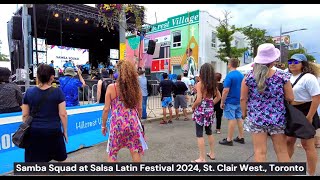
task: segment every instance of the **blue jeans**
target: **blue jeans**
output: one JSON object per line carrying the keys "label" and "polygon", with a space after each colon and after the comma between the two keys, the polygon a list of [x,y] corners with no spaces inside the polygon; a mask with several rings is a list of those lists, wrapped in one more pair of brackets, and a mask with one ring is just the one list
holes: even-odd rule
{"label": "blue jeans", "polygon": [[142,105],[142,119],[147,119],[147,109],[146,111],[147,106],[147,102],[148,96],[143,96]]}

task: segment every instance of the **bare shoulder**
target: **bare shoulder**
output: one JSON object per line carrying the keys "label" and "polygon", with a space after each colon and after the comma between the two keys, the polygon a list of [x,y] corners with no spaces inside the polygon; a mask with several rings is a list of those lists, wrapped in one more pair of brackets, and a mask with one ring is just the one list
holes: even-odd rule
{"label": "bare shoulder", "polygon": [[116,84],[114,83],[110,84],[109,84],[107,88],[107,91],[114,92]]}

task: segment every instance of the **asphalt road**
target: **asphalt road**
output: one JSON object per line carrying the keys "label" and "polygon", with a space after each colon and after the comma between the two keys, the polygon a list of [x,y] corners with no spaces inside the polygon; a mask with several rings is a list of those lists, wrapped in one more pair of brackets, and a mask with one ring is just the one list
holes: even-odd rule
{"label": "asphalt road", "polygon": [[[197,140],[195,134],[195,126],[193,120],[183,121],[181,116],[179,121],[173,120],[173,124],[160,125],[158,121],[145,122],[145,124],[147,143],[149,148],[146,152],[142,159],[145,162],[189,162],[198,158],[198,153]],[[212,161],[209,158],[205,159],[209,162],[253,162],[253,146],[250,134],[245,131],[245,144],[241,144],[234,142],[234,146],[224,146],[219,144],[218,141],[226,137],[227,125],[226,120],[223,120],[221,134],[214,134],[215,142],[215,152],[216,160]],[[95,146],[79,150],[69,154],[67,162],[107,162],[106,142],[104,142]],[[128,149],[121,149],[118,155],[118,162],[132,162],[131,157]],[[306,158],[304,150],[301,148],[296,148],[296,150],[292,162],[306,162]],[[272,142],[269,138],[268,141],[267,162],[276,162],[277,160],[273,148]],[[318,160],[317,175],[320,175],[320,160]],[[206,136],[204,136],[206,140],[206,151],[209,152],[209,147]],[[320,149],[318,149],[318,157],[320,157]],[[234,135],[237,136],[237,128]],[[191,119],[191,114],[189,118]]]}

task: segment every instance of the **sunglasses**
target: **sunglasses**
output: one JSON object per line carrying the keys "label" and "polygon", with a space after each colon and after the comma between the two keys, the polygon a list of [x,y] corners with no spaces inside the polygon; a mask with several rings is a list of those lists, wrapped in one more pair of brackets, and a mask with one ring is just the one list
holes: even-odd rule
{"label": "sunglasses", "polygon": [[302,63],[300,61],[296,60],[289,60],[288,63],[289,65],[293,64],[297,64]]}

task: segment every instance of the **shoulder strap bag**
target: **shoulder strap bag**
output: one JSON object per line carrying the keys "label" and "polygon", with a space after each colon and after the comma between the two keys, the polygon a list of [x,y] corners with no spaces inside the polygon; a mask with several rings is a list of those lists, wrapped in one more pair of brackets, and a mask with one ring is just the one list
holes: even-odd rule
{"label": "shoulder strap bag", "polygon": [[27,120],[21,123],[17,131],[13,134],[12,138],[12,142],[18,147],[21,148],[25,148],[29,145],[28,144],[25,137],[29,130],[33,119],[35,116],[39,111],[41,107],[48,97],[54,90],[56,88],[51,87],[49,90],[49,92],[43,95],[38,105],[32,111],[30,115],[27,119]]}
{"label": "shoulder strap bag", "polygon": [[[304,139],[308,139],[313,138],[316,133],[315,129],[312,124],[308,122],[305,115],[299,110],[292,105],[285,101],[286,117],[286,122],[285,135],[298,138]],[[305,73],[302,73],[293,84],[292,87],[298,82]]]}

